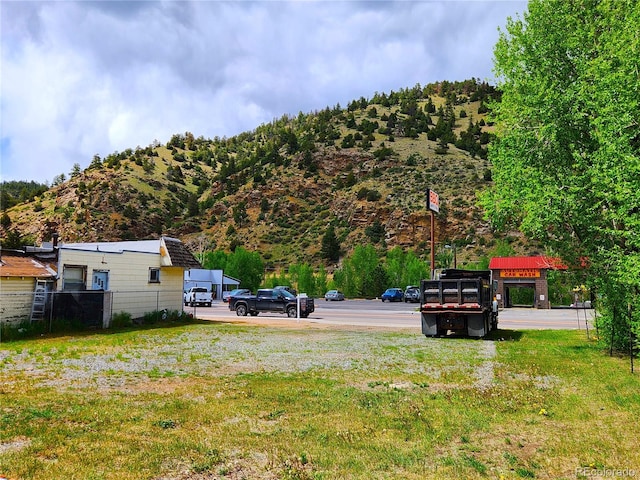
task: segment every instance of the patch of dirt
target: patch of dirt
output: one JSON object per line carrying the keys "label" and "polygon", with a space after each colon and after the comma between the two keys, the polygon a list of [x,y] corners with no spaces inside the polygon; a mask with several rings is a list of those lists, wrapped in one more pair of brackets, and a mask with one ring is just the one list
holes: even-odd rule
{"label": "patch of dirt", "polygon": [[0,443],[0,454],[3,454],[7,452],[12,451],[20,450],[27,447],[31,444],[31,440],[25,437],[17,437],[11,441],[5,442]]}

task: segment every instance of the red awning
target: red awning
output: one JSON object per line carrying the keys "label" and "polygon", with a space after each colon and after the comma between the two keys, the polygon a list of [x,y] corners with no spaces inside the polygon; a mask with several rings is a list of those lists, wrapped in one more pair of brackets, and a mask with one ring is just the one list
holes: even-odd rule
{"label": "red awning", "polygon": [[562,263],[561,259],[556,257],[538,256],[531,256],[527,257],[496,257],[492,258],[489,265],[489,269],[493,270],[514,269],[543,269],[566,270],[567,266]]}

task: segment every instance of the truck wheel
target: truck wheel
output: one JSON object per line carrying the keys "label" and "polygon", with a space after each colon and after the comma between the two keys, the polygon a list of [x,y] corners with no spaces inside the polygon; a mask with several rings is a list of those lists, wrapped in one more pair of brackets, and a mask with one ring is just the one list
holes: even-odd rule
{"label": "truck wheel", "polygon": [[296,307],[290,307],[287,309],[287,313],[288,317],[292,318],[297,316]]}
{"label": "truck wheel", "polygon": [[236,312],[237,316],[246,316],[247,314],[247,309],[246,305],[242,304],[236,306]]}

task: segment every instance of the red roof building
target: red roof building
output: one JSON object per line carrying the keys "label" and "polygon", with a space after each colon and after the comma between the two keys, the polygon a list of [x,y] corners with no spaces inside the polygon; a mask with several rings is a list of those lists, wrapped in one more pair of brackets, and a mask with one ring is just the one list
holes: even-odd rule
{"label": "red roof building", "polygon": [[489,266],[493,279],[497,281],[496,297],[501,307],[512,307],[510,291],[515,288],[528,288],[534,290],[533,303],[532,307],[539,308],[551,308],[548,292],[547,270],[566,270],[567,266],[558,258],[545,256],[530,256],[528,257],[496,257],[491,259]]}
{"label": "red roof building", "polygon": [[559,258],[543,256],[530,256],[526,257],[495,257],[490,260],[489,269],[493,270],[510,269],[547,269],[566,270],[567,266],[563,264]]}

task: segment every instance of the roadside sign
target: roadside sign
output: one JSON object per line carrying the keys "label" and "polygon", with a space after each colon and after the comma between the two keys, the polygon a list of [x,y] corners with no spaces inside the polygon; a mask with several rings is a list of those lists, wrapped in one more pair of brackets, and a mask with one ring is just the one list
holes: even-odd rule
{"label": "roadside sign", "polygon": [[439,213],[439,195],[434,191],[430,189],[427,189],[427,208],[432,211]]}

